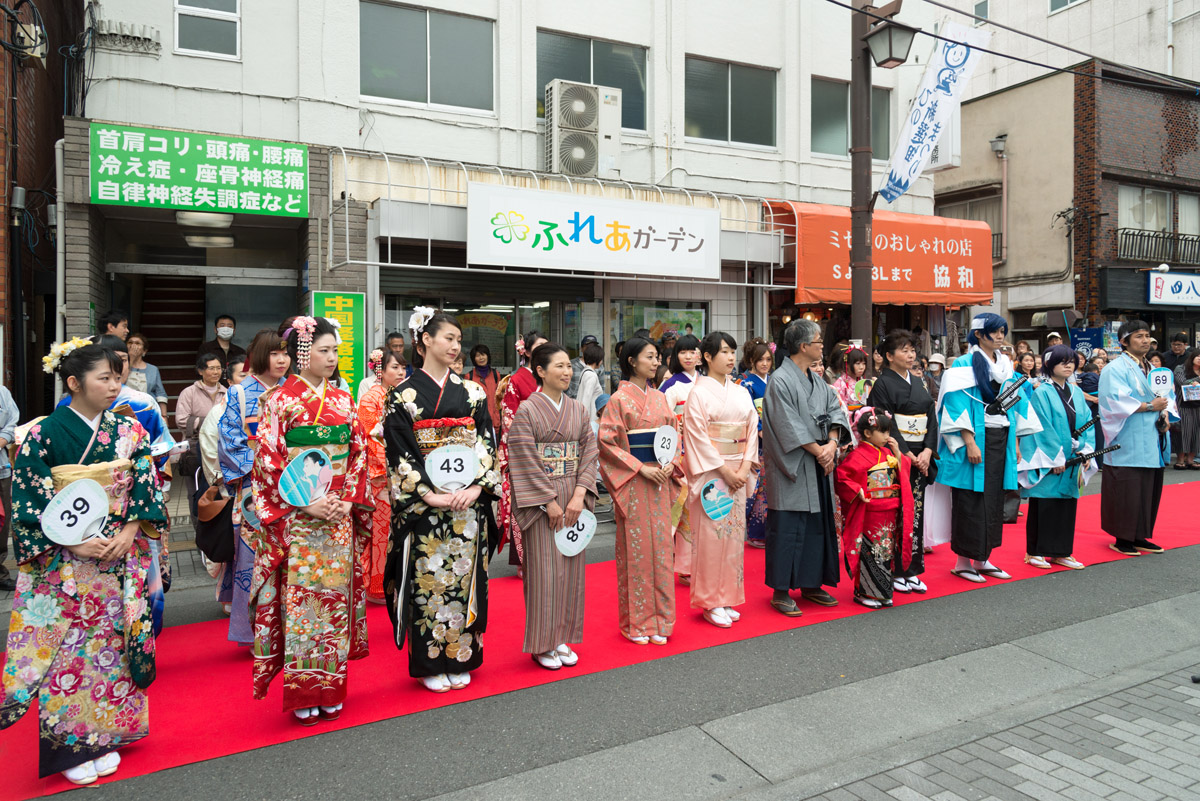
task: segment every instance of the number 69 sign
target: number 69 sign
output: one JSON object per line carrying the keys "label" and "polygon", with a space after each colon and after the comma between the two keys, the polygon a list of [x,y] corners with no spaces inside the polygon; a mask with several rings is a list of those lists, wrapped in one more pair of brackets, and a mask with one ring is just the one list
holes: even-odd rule
{"label": "number 69 sign", "polygon": [[478,472],[479,462],[474,449],[464,445],[446,445],[436,449],[427,456],[425,462],[426,472],[436,488],[441,491],[454,491],[464,489],[474,481]]}
{"label": "number 69 sign", "polygon": [[555,545],[564,556],[571,557],[580,554],[593,538],[597,527],[597,519],[591,511],[583,509],[575,525],[561,529],[555,532]]}
{"label": "number 69 sign", "polygon": [[1174,374],[1169,368],[1163,367],[1151,369],[1148,375],[1148,380],[1154,394],[1160,397],[1168,397],[1174,393]]}
{"label": "number 69 sign", "polygon": [[42,529],[48,539],[60,545],[69,546],[77,545],[101,533],[109,515],[108,495],[102,485],[91,479],[82,479],[73,482],[62,489],[50,500],[42,514]]}

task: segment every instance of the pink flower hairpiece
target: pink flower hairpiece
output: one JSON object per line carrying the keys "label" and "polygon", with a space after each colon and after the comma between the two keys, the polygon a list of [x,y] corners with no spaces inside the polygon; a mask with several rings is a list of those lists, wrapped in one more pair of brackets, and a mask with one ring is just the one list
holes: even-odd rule
{"label": "pink flower hairpiece", "polygon": [[878,414],[874,407],[864,406],[854,412],[854,417],[852,422],[856,425],[863,416],[867,414],[867,424],[873,427],[878,426]]}
{"label": "pink flower hairpiece", "polygon": [[517,355],[523,358],[527,355],[526,352],[524,342],[522,338],[518,338],[516,342],[515,348]]}
{"label": "pink flower hairpiece", "polygon": [[775,354],[777,349],[777,346],[775,342],[768,343],[768,348],[770,353]]}
{"label": "pink flower hairpiece", "polygon": [[305,371],[310,365],[310,352],[316,326],[316,319],[310,316],[298,316],[292,321],[292,325],[285,333],[286,338],[293,331],[297,333],[297,367],[299,371]]}
{"label": "pink flower hairpiece", "polygon": [[382,349],[376,348],[369,353],[368,360],[368,367],[377,378],[381,378],[383,358],[384,354]]}

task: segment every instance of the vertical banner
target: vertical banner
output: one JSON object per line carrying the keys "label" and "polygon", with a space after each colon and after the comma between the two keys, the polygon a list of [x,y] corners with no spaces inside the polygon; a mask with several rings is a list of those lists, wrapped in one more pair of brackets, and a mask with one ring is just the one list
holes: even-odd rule
{"label": "vertical banner", "polygon": [[341,340],[338,350],[338,369],[341,376],[348,384],[352,396],[356,394],[359,383],[365,376],[367,354],[366,337],[365,292],[313,291],[313,315],[336,321],[340,326],[339,332]]}
{"label": "vertical banner", "polygon": [[891,204],[907,191],[925,168],[954,111],[959,107],[960,99],[968,81],[982,54],[977,48],[987,45],[991,35],[990,31],[949,21],[938,33],[951,41],[937,40],[937,46],[928,64],[891,158],[890,168],[878,193]]}

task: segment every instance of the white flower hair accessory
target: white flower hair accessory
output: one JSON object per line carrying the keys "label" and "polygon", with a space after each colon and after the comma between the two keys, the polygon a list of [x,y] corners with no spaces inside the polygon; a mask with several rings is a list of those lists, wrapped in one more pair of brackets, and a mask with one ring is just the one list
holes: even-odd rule
{"label": "white flower hair accessory", "polygon": [[93,344],[90,338],[73,337],[69,340],[53,344],[48,355],[43,357],[43,371],[52,375],[58,368],[64,358],[78,348]]}
{"label": "white flower hair accessory", "polygon": [[341,322],[333,318],[324,318],[334,329],[335,340],[336,344],[341,345],[343,342],[340,333]]}
{"label": "white flower hair accessory", "polygon": [[430,307],[422,306],[416,306],[410,318],[408,324],[415,340],[420,341],[420,335],[430,320],[435,315],[436,310]]}

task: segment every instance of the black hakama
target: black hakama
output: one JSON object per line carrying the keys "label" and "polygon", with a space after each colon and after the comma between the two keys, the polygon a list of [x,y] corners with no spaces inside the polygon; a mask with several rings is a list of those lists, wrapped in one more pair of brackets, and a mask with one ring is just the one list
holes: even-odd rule
{"label": "black hakama", "polygon": [[1101,528],[1117,540],[1129,542],[1151,538],[1161,499],[1164,474],[1163,468],[1116,466],[1109,464],[1103,470],[1101,501]]}
{"label": "black hakama", "polygon": [[1001,545],[1004,522],[1003,518],[1005,491],[1003,487],[1007,455],[1008,429],[1004,428],[985,428],[984,444],[982,449],[984,469],[984,492],[952,488],[951,550],[959,556],[985,562],[993,550]]}

